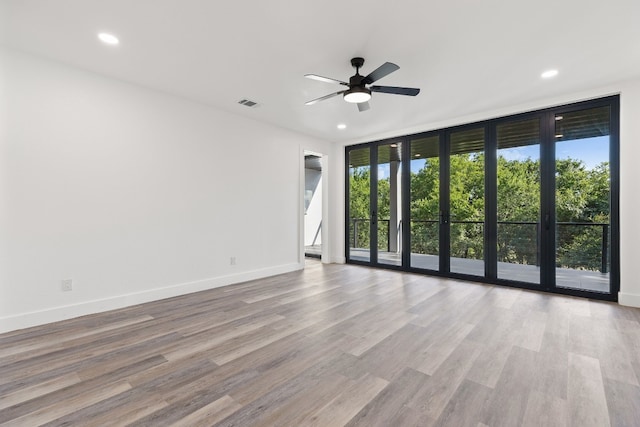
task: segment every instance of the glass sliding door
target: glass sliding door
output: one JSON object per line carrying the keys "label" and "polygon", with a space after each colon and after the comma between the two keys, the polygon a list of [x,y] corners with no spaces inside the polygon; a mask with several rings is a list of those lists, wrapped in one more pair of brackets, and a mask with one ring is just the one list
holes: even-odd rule
{"label": "glass sliding door", "polygon": [[355,149],[348,152],[348,208],[349,216],[348,220],[349,238],[349,251],[348,256],[350,260],[369,262],[371,261],[371,170],[370,149],[368,147],[360,149]]}
{"label": "glass sliding door", "polygon": [[401,229],[402,225],[401,216],[401,194],[401,151],[402,143],[398,141],[379,145],[377,149],[377,220],[375,224],[377,228],[377,259],[378,263],[398,266],[402,265],[402,252]]}
{"label": "glass sliding door", "polygon": [[450,272],[478,276],[485,276],[484,247],[485,194],[485,131],[483,126],[466,130],[451,132],[449,136],[449,214],[445,222],[449,222],[449,242]]}
{"label": "glass sliding door", "polygon": [[609,273],[611,262],[611,204],[610,140],[611,132],[610,106],[575,111],[555,114],[555,235],[556,287],[607,293],[611,293]]}
{"label": "glass sliding door", "polygon": [[439,271],[440,260],[440,146],[440,140],[439,135],[410,139],[410,177],[409,181],[410,189],[410,266],[415,268]]}
{"label": "glass sliding door", "polygon": [[345,234],[347,261],[404,270],[419,271],[445,276],[616,301],[619,285],[619,96],[557,107],[450,128],[346,147],[346,203]]}
{"label": "glass sliding door", "polygon": [[536,118],[501,123],[496,126],[497,154],[497,277],[501,279],[540,284],[540,257],[541,253],[540,240],[540,197],[541,193],[540,136],[540,118]]}

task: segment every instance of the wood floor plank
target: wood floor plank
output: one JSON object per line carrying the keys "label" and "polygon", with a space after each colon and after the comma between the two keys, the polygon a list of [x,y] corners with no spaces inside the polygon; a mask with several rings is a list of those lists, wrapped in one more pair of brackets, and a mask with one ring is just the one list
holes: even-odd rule
{"label": "wood floor plank", "polygon": [[545,332],[542,339],[541,350],[537,358],[536,365],[531,368],[535,369],[536,375],[532,384],[532,389],[553,397],[565,400],[567,399],[568,363],[568,358],[564,356],[568,353],[568,340],[566,336]]}
{"label": "wood floor plank", "polygon": [[[260,425],[264,419],[270,417],[279,410],[282,406],[315,388],[328,378],[335,376],[343,368],[338,353],[322,357],[317,358],[315,363],[296,375],[287,377],[284,381],[274,387],[261,391],[254,390],[252,395],[245,395],[245,402],[243,407],[224,420],[219,423],[219,427],[245,425],[253,423]],[[243,402],[235,397],[237,393],[229,393],[236,401]]]}
{"label": "wood floor plank", "polygon": [[80,382],[81,380],[79,376],[75,373],[68,374],[26,387],[12,393],[0,396],[0,410],[50,393]]}
{"label": "wood floor plank", "polygon": [[563,427],[567,426],[567,401],[538,391],[532,391],[529,396],[522,424],[523,427],[536,427],[540,426],[557,427]]}
{"label": "wood floor plank", "polygon": [[[76,332],[62,335],[56,339],[56,344],[58,348],[68,347],[72,341],[78,340],[82,338],[90,337],[94,337],[103,333],[115,330],[121,330],[127,326],[134,325],[153,320],[152,316],[144,315],[132,319],[128,319],[117,322],[110,323],[97,328],[93,328],[89,330],[81,329]],[[12,355],[28,353],[29,358],[36,355],[36,350],[47,348],[47,352],[51,352],[52,347],[50,339],[42,339],[42,337],[37,337],[0,350],[0,360],[7,361],[7,357]],[[83,345],[90,341],[92,340],[84,340]]]}
{"label": "wood floor plank", "polygon": [[[374,313],[374,318],[362,319],[354,319],[357,323],[350,326],[341,325],[342,332],[353,338],[345,349],[345,351],[356,356],[359,356],[399,329],[403,327],[416,316],[414,315],[400,311],[387,316],[380,316],[379,313]],[[377,310],[371,310],[372,313]]]}
{"label": "wood floor plank", "polygon": [[195,411],[172,424],[172,427],[189,427],[210,426],[222,420],[241,408],[241,405],[236,402],[229,396],[225,395],[219,399]]}
{"label": "wood floor plank", "polygon": [[536,310],[532,310],[527,313],[527,316],[523,323],[522,327],[518,336],[514,342],[515,345],[535,351],[539,352],[541,347],[544,333],[546,329],[547,319],[547,314]]}
{"label": "wood floor plank", "polygon": [[[405,405],[405,403],[415,395],[427,382],[428,376],[412,369],[407,368],[384,388],[376,397],[352,418],[346,425],[351,427],[356,426],[382,426],[401,425],[400,422],[405,417],[411,420],[413,423],[407,423],[405,418],[406,425],[431,425],[434,421],[426,416],[419,414],[416,410]],[[405,415],[408,411],[410,415]]]}
{"label": "wood floor plank", "polygon": [[420,364],[424,359],[421,353],[436,340],[441,332],[437,327],[432,326],[424,328],[410,323],[397,331],[360,356],[361,363],[367,371],[378,377],[391,381],[408,367],[414,367]]}
{"label": "wood floor plank", "polygon": [[342,391],[346,388],[350,387],[354,381],[345,376],[337,375],[333,375],[326,378],[319,378],[315,386],[307,389],[302,392],[287,399],[282,399],[281,402],[277,402],[278,407],[269,414],[260,418],[259,423],[263,425],[305,425],[309,423],[303,421],[309,414],[316,413]]}
{"label": "wood floor plank", "polygon": [[[477,343],[466,341],[456,346],[454,350],[450,352],[445,344],[447,357],[429,377],[424,386],[405,404],[408,406],[417,410],[421,413],[427,415],[430,419],[437,420],[464,379],[468,371],[473,364],[480,351],[480,347]],[[423,369],[418,371],[426,373]]]}
{"label": "wood floor plank", "polygon": [[[422,352],[423,359],[415,369],[428,375],[433,375],[444,362],[448,360],[451,355],[474,327],[474,325],[460,322],[455,327],[448,330],[444,338],[433,343],[436,345],[431,345]],[[467,353],[468,359],[475,360],[476,353],[475,350],[476,347],[468,344],[464,347],[474,347],[473,356]]]}
{"label": "wood floor plank", "polygon": [[[161,356],[154,356],[132,364],[126,365],[114,371],[106,373],[98,377],[76,383],[60,389],[20,402],[0,411],[0,423],[16,418],[26,416],[27,414],[39,411],[43,408],[54,407],[59,401],[71,401],[81,396],[90,396],[97,393],[104,388],[110,388],[115,383],[121,383],[125,381],[127,377],[136,373],[143,371],[166,361]],[[126,384],[130,387],[129,383]]]}
{"label": "wood floor plank", "polygon": [[120,381],[100,388],[90,393],[80,394],[69,399],[59,400],[55,403],[6,422],[2,424],[5,427],[35,425],[42,425],[68,414],[79,410],[94,403],[99,402],[107,398],[129,390],[132,387],[125,381]]}
{"label": "wood floor plank", "polygon": [[487,295],[486,301],[485,302],[493,306],[506,309],[511,309],[514,305],[516,301],[520,296],[523,291],[519,289],[506,288],[495,286],[490,291]]}
{"label": "wood floor plank", "polygon": [[589,425],[606,427],[610,425],[608,409],[599,361],[594,358],[573,353],[568,353],[569,367],[568,388],[569,426],[584,426]]}
{"label": "wood floor plank", "polygon": [[325,348],[321,349],[316,347],[311,351],[303,351],[291,353],[282,360],[272,364],[269,369],[257,371],[258,375],[253,379],[245,381],[230,391],[232,397],[237,401],[243,404],[248,404],[257,400],[262,396],[272,392],[282,386],[294,377],[301,375],[305,372],[316,367],[318,360],[326,359],[331,360],[340,356],[341,352],[330,343]]}
{"label": "wood floor plank", "polygon": [[479,425],[481,419],[485,417],[490,398],[493,392],[490,388],[468,380],[463,380],[449,400],[446,406],[435,424],[435,427],[475,427]]}
{"label": "wood floor plank", "polygon": [[483,422],[493,427],[522,425],[529,398],[532,391],[530,385],[534,382],[536,375],[535,369],[537,356],[536,352],[516,346],[513,346],[487,407],[487,412]]}
{"label": "wood floor plank", "polygon": [[228,345],[217,354],[212,357],[212,359],[217,365],[222,365],[238,358],[242,356],[258,350],[285,337],[289,336],[296,332],[289,330],[276,331],[270,328],[263,328],[265,327],[255,330],[256,334],[249,339],[245,339],[240,342],[230,346]]}
{"label": "wood floor plank", "polygon": [[640,387],[634,386],[627,383],[604,378],[604,382],[605,392],[610,421],[612,426],[627,427],[640,426]]}
{"label": "wood floor plank", "polygon": [[[500,319],[497,323],[489,322],[485,325],[478,325],[469,335],[469,339],[482,344],[482,349],[479,355],[467,374],[467,379],[488,386],[486,387],[495,388],[501,376],[506,363],[510,355],[515,342],[519,334],[519,328],[521,324],[517,317],[510,316],[495,316]],[[482,332],[476,333],[477,329]]]}
{"label": "wood floor plank", "polygon": [[304,270],[22,330],[0,334],[0,425],[163,426],[226,426],[265,425],[475,427],[554,425],[563,426],[640,426],[640,310],[598,301],[350,265],[328,265],[310,260]]}
{"label": "wood floor plank", "polygon": [[388,385],[387,381],[368,374],[357,380],[351,381],[350,385],[336,393],[336,396],[320,409],[314,412],[311,412],[301,420],[299,425],[324,426],[328,426],[335,425],[339,426],[344,425],[351,419],[383,389]]}
{"label": "wood floor plank", "polygon": [[235,321],[230,324],[219,328],[214,328],[217,330],[208,329],[202,333],[189,335],[188,339],[183,340],[180,345],[163,352],[163,356],[168,360],[176,360],[217,347],[226,342],[242,336],[248,333],[263,328],[284,318],[278,315],[270,314],[266,316],[256,316],[244,322],[239,323]]}
{"label": "wood floor plank", "polygon": [[[150,342],[156,346],[171,345],[181,338],[173,332],[165,333],[150,334],[144,338],[133,339],[126,335],[124,339],[117,340],[113,343],[111,338],[106,342],[102,342],[91,345],[70,348],[63,350],[56,349],[50,353],[33,358],[29,358],[4,365],[0,365],[0,380],[8,382],[22,378],[43,375],[47,379],[47,372],[59,375],[87,367],[93,364],[100,364],[115,357],[131,357],[138,360],[143,359],[154,352],[154,348],[149,346]],[[0,393],[5,391],[0,385]]]}
{"label": "wood floor plank", "polygon": [[77,425],[101,427],[106,426],[119,426],[126,425],[164,408],[169,405],[156,394],[131,388],[123,392],[95,402],[90,405],[72,412],[49,423],[45,424],[46,427]]}

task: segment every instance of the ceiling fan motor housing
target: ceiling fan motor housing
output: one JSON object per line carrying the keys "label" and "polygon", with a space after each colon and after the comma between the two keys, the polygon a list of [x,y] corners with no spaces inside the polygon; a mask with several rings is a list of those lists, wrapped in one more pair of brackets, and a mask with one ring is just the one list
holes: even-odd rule
{"label": "ceiling fan motor housing", "polygon": [[359,74],[359,68],[363,66],[364,62],[364,59],[360,57],[351,58],[351,64],[356,70],[356,74],[349,79],[349,89],[343,95],[344,101],[351,103],[358,103],[367,102],[371,97],[371,91],[368,89],[363,81],[365,77]]}

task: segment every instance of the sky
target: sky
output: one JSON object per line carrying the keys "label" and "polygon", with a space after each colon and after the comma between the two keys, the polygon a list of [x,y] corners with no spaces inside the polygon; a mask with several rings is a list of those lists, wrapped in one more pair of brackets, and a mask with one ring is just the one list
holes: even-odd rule
{"label": "sky", "polygon": [[[556,159],[563,159],[569,158],[582,160],[587,169],[592,169],[599,164],[605,161],[609,161],[609,136],[589,138],[576,140],[560,141],[556,143]],[[528,146],[499,150],[499,154],[508,160],[525,160],[526,158],[539,159],[539,145],[534,146]]]}
{"label": "sky", "polygon": [[[561,141],[557,142],[556,147],[556,159],[562,159],[569,158],[582,160],[587,169],[592,169],[599,164],[605,161],[609,161],[609,136],[604,136],[577,140]],[[539,145],[533,145],[520,147],[498,150],[498,154],[508,160],[524,160],[528,158],[535,160],[539,159],[540,155],[540,149]],[[416,174],[425,165],[425,159],[412,159],[411,164],[411,171]],[[379,165],[378,173],[381,180],[389,176],[389,169],[388,165]]]}

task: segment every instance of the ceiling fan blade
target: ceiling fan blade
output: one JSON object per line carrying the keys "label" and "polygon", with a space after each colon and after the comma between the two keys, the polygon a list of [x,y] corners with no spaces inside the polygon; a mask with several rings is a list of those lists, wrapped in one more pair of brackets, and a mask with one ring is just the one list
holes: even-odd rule
{"label": "ceiling fan blade", "polygon": [[318,98],[314,99],[305,103],[305,105],[312,105],[320,101],[322,101],[342,94],[346,91],[341,91],[339,92],[334,93]]}
{"label": "ceiling fan blade", "polygon": [[369,102],[363,102],[357,104],[359,112],[361,112],[369,110],[370,108]]}
{"label": "ceiling fan blade", "polygon": [[395,63],[386,62],[368,75],[363,80],[363,84],[370,84],[378,80],[399,69],[399,65],[398,67]]}
{"label": "ceiling fan blade", "polygon": [[337,83],[343,85],[347,85],[348,87],[348,83],[335,79],[325,77],[313,74],[306,74],[304,77],[315,80],[328,83]]}
{"label": "ceiling fan blade", "polygon": [[412,96],[415,96],[419,94],[420,90],[419,88],[391,87],[393,86],[372,86],[369,88],[372,92],[376,92],[392,94]]}

